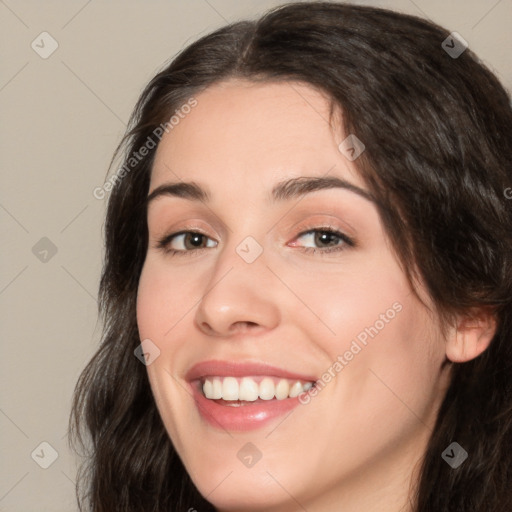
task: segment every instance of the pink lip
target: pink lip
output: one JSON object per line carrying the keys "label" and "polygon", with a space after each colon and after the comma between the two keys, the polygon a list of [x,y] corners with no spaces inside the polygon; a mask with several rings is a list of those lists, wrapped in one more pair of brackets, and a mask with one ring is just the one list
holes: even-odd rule
{"label": "pink lip", "polygon": [[281,400],[274,399],[266,401],[260,400],[238,407],[223,405],[207,398],[202,394],[200,378],[207,376],[232,376],[236,377],[265,375],[296,380],[315,382],[316,378],[309,375],[303,375],[262,363],[241,363],[214,360],[202,362],[193,366],[186,374],[186,379],[189,383],[198,410],[202,418],[217,430],[246,431],[260,428],[276,418],[285,414],[298,406],[300,402],[298,397]]}

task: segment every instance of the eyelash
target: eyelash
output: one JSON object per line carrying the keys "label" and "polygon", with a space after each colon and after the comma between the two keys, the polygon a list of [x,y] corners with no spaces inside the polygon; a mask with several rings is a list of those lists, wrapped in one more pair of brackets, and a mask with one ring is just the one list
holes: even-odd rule
{"label": "eyelash", "polygon": [[[343,233],[330,226],[325,226],[321,227],[312,227],[298,234],[296,238],[316,232],[321,233],[327,233],[335,236],[343,242],[331,247],[320,249],[308,247],[304,247],[299,250],[312,254],[318,253],[322,256],[332,253],[343,251],[348,247],[355,247],[357,242]],[[197,253],[209,248],[203,247],[191,250],[180,250],[170,249],[169,246],[175,237],[183,235],[192,234],[200,235],[207,238],[210,238],[203,233],[193,230],[188,231],[185,230],[170,234],[157,241],[156,248],[172,256],[190,256],[190,253]]]}

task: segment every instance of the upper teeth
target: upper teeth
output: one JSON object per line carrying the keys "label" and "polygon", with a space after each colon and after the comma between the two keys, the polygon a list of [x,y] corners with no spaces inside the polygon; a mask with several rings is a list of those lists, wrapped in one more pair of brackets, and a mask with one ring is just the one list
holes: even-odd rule
{"label": "upper teeth", "polygon": [[314,386],[311,382],[294,381],[286,379],[276,379],[269,377],[265,377],[258,383],[253,377],[244,377],[240,379],[233,377],[210,377],[205,379],[202,387],[205,397],[209,399],[239,400],[246,401],[254,401],[259,398],[263,400],[270,400],[274,398],[281,400],[290,397],[295,397]]}

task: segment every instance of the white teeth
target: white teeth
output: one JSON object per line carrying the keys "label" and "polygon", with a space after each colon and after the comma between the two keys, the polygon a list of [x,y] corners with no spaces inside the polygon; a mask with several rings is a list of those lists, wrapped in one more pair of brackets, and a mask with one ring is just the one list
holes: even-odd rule
{"label": "white teeth", "polygon": [[275,395],[276,399],[281,400],[289,397],[289,394],[290,386],[287,380],[283,379],[282,380],[281,379],[276,387]]}
{"label": "white teeth", "polygon": [[291,397],[295,397],[299,395],[303,390],[303,388],[300,382],[298,381],[291,386],[289,393],[290,398]]}
{"label": "white teeth", "polygon": [[258,399],[265,400],[293,398],[297,396],[301,393],[310,389],[314,384],[310,382],[292,381],[285,379],[276,380],[275,378],[267,377],[262,378],[259,383],[252,377],[243,377],[241,380],[234,377],[211,377],[204,379],[202,387],[203,392],[206,398],[214,400],[223,399],[227,401],[243,401],[252,402]]}
{"label": "white teeth", "polygon": [[223,379],[222,388],[222,398],[225,400],[239,400],[239,385],[237,380],[233,377],[227,377]]}
{"label": "white teeth", "polygon": [[203,387],[203,391],[204,393],[207,398],[211,398],[213,395],[213,385],[211,381],[209,380],[205,380]]}
{"label": "white teeth", "polygon": [[221,399],[222,397],[222,383],[221,379],[215,378],[217,379],[213,379],[213,385],[212,396],[207,398],[217,399]]}
{"label": "white teeth", "polygon": [[270,400],[274,398],[275,392],[275,386],[273,380],[266,376],[259,384],[259,397],[264,400]]}
{"label": "white teeth", "polygon": [[259,387],[257,383],[253,379],[244,377],[240,383],[239,394],[239,400],[250,401],[254,401],[258,399],[259,393]]}

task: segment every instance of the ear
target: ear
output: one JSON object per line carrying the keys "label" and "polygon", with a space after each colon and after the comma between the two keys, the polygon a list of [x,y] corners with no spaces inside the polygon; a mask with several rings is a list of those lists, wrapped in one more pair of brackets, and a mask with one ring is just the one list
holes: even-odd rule
{"label": "ear", "polygon": [[489,308],[477,308],[464,315],[458,316],[456,321],[456,325],[447,339],[446,348],[446,357],[453,362],[460,363],[469,361],[477,357],[486,350],[495,334],[497,325],[496,318],[493,311]]}

